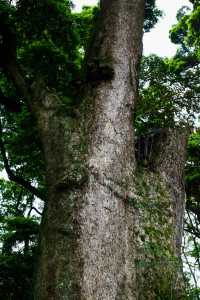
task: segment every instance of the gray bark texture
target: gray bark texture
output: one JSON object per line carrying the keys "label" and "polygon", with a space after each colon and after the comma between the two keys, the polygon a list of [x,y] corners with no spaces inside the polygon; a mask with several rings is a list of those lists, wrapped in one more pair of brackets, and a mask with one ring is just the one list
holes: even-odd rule
{"label": "gray bark texture", "polygon": [[152,152],[149,168],[138,168],[137,172],[138,176],[135,181],[136,195],[133,204],[136,208],[137,221],[135,241],[136,245],[136,266],[137,272],[136,281],[138,285],[138,295],[136,299],[142,300],[151,299],[186,299],[181,259],[181,249],[183,230],[183,221],[185,205],[185,194],[183,178],[186,155],[186,149],[189,130],[181,128],[176,128],[172,129],[165,129],[160,132],[153,141]]}
{"label": "gray bark texture", "polygon": [[[100,18],[92,45],[88,52],[88,85],[77,116],[70,116],[60,99],[54,94],[36,87],[36,92],[31,107],[36,117],[41,137],[46,165],[48,196],[41,228],[39,268],[37,274],[35,293],[35,300],[101,300],[172,299],[161,297],[169,292],[174,293],[174,281],[177,273],[174,266],[168,272],[165,278],[157,282],[157,272],[161,265],[156,265],[156,254],[161,259],[179,256],[182,226],[184,192],[182,183],[185,139],[171,138],[169,132],[159,146],[166,151],[163,158],[163,150],[160,151],[155,160],[156,170],[152,172],[138,169],[134,153],[134,132],[132,116],[137,96],[138,67],[142,49],[142,36],[144,5],[144,0],[102,0]],[[95,79],[95,69],[98,61],[98,72],[103,74],[101,78]],[[153,242],[160,250],[152,252],[150,247]],[[109,74],[105,75],[105,68]]]}

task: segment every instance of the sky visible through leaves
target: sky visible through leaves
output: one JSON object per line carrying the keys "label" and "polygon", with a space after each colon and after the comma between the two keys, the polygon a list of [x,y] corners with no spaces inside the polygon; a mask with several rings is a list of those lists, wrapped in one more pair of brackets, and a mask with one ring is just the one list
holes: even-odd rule
{"label": "sky visible through leaves", "polygon": [[[172,44],[169,38],[169,31],[172,25],[176,23],[176,14],[178,10],[183,6],[190,6],[189,0],[157,0],[157,4],[158,8],[164,12],[163,18],[159,21],[155,28],[149,33],[145,34],[144,39],[144,54],[147,55],[152,53],[156,54],[160,56],[164,56],[169,57],[174,55],[177,49],[176,45]],[[95,0],[73,0],[74,5],[76,10],[81,10],[82,5],[94,5],[99,1]]]}

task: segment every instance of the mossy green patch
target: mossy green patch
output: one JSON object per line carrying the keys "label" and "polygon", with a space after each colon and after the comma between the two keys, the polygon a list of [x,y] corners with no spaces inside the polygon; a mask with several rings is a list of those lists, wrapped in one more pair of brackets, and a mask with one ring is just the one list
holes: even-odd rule
{"label": "mossy green patch", "polygon": [[180,270],[180,262],[176,255],[176,248],[175,244],[176,236],[174,223],[175,218],[173,210],[173,205],[169,189],[165,180],[160,174],[147,171],[147,170],[140,169],[135,177],[136,196],[134,201],[130,202],[138,212],[138,228],[136,228],[137,242],[136,248],[138,255],[136,261],[138,291],[140,300],[146,300],[150,299],[161,300],[173,300],[177,299],[175,290],[177,275]]}

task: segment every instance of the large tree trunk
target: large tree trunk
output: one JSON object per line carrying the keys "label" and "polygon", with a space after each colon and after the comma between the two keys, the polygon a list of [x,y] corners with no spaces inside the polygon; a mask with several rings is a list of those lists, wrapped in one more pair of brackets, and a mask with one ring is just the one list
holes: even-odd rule
{"label": "large tree trunk", "polygon": [[[96,34],[91,48],[88,52],[88,81],[87,92],[82,102],[79,113],[68,114],[58,97],[45,91],[36,94],[32,106],[36,116],[43,146],[46,165],[48,196],[41,229],[40,247],[41,251],[34,299],[43,300],[85,299],[90,300],[156,299],[159,282],[155,284],[157,274],[152,267],[151,288],[146,283],[146,273],[150,268],[144,264],[141,268],[140,263],[150,256],[151,260],[154,254],[145,253],[144,235],[150,240],[145,230],[150,212],[143,203],[150,198],[153,206],[161,206],[159,199],[163,195],[162,203],[166,206],[156,211],[154,222],[149,224],[150,228],[160,227],[160,233],[164,227],[168,233],[165,244],[162,235],[155,239],[162,249],[168,248],[170,255],[177,256],[176,246],[174,242],[179,234],[179,229],[182,218],[172,213],[167,220],[167,216],[174,208],[173,204],[178,195],[170,194],[173,189],[168,177],[173,176],[169,172],[162,176],[162,164],[158,162],[154,172],[147,171],[143,173],[136,170],[132,114],[137,96],[138,66],[142,48],[141,43],[142,37],[144,0],[101,0],[101,14]],[[150,192],[146,198],[146,191],[142,192],[145,179],[147,186],[152,188],[154,199]],[[164,283],[170,291],[173,278],[166,278],[167,284]],[[166,289],[161,287],[158,295],[165,295]],[[165,216],[162,223],[159,217],[163,212]],[[168,275],[176,272],[169,268]],[[163,250],[161,257],[168,255]],[[183,200],[181,189],[180,203]]]}

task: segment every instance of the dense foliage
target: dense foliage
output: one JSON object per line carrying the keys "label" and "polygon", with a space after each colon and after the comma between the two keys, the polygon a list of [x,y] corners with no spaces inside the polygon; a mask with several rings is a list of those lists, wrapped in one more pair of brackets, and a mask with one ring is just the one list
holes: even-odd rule
{"label": "dense foliage", "polygon": [[199,101],[200,97],[199,90],[193,88],[193,87],[198,79],[193,77],[193,82],[188,78],[193,76],[188,72],[176,72],[176,64],[173,59],[163,58],[153,55],[147,57],[143,57],[141,65],[140,80],[140,98],[137,105],[135,117],[136,127],[139,134],[144,133],[149,129],[162,128],[178,126],[191,126],[194,124],[196,116],[200,111]]}

